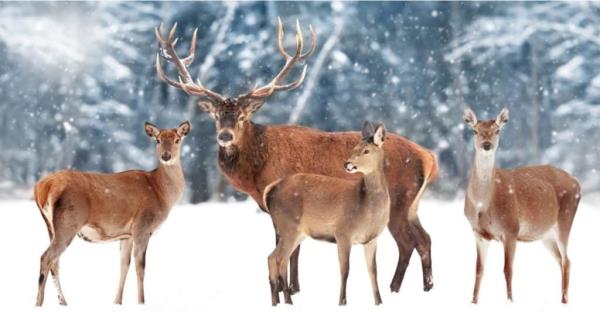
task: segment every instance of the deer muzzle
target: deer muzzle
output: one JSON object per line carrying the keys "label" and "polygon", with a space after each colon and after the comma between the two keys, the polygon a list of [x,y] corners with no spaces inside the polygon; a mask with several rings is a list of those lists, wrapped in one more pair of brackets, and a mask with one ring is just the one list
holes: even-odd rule
{"label": "deer muzzle", "polygon": [[217,139],[218,143],[222,146],[228,146],[233,140],[233,134],[229,131],[225,130],[218,133]]}
{"label": "deer muzzle", "polygon": [[349,162],[345,162],[344,165],[345,170],[350,173],[354,173],[357,169],[357,168],[353,163]]}

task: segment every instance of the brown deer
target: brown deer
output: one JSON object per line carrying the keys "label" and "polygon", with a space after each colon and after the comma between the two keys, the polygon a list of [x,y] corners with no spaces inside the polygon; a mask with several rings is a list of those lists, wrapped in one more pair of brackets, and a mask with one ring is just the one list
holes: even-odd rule
{"label": "brown deer", "polygon": [[[300,86],[306,74],[306,64],[297,80],[286,84],[282,82],[296,63],[304,61],[314,52],[316,45],[316,36],[311,26],[311,48],[303,53],[303,36],[298,21],[296,25],[296,49],[292,56],[283,47],[283,26],[279,19],[277,35],[279,52],[284,56],[285,62],[280,72],[266,85],[234,98],[225,97],[204,87],[200,81],[194,82],[187,68],[194,60],[197,30],[193,33],[189,55],[181,60],[175,50],[175,26],[171,29],[167,37],[163,37],[161,28],[155,29],[160,48],[156,58],[156,70],[161,80],[192,95],[202,97],[199,106],[215,120],[217,135],[219,168],[233,187],[246,193],[254,199],[261,209],[266,210],[262,198],[265,187],[274,181],[299,172],[318,174],[349,179],[358,179],[338,166],[339,160],[348,156],[344,154],[358,143],[361,137],[359,132],[325,132],[314,129],[297,126],[255,124],[251,121],[252,115],[260,109],[268,97],[276,91],[290,90]],[[437,175],[437,161],[431,152],[401,136],[391,134],[387,137],[385,170],[391,194],[391,214],[389,228],[397,244],[399,252],[398,264],[391,285],[392,291],[398,291],[412,253],[416,247],[422,259],[424,290],[430,290],[433,285],[431,269],[430,237],[421,225],[416,215],[416,207],[426,187]],[[299,292],[298,275],[299,246],[292,255],[290,265],[290,284],[293,293]],[[161,67],[160,56],[177,67],[179,77],[178,81],[168,78]]]}
{"label": "brown deer", "polygon": [[135,258],[139,304],[144,303],[144,291],[145,257],[147,245],[151,236],[167,217],[172,207],[184,191],[185,183],[180,160],[180,150],[182,139],[190,132],[191,126],[187,121],[175,129],[160,129],[149,123],[144,125],[147,135],[156,141],[156,150],[160,166],[151,172],[136,170],[112,174],[93,173],[74,171],[63,171],[51,174],[36,183],[34,191],[34,198],[46,224],[51,242],[48,248],[41,256],[38,294],[36,305],[42,306],[46,281],[50,270],[59,295],[60,305],[66,305],[59,279],[59,258],[76,235],[89,242],[102,242],[119,240],[121,253],[121,272],[115,303],[121,304],[124,284],[130,263],[132,251]]}
{"label": "brown deer", "polygon": [[[315,174],[296,173],[268,186],[265,190],[263,203],[270,214],[276,231],[280,238],[274,251],[268,258],[272,303],[275,307],[279,302],[278,283],[282,287],[286,303],[293,304],[287,279],[287,269],[290,255],[305,237],[328,241],[337,243],[341,275],[341,286],[339,300],[339,305],[346,305],[346,285],[349,272],[349,260],[352,244],[363,244],[374,297],[376,306],[382,303],[377,282],[376,257],[377,238],[385,228],[389,221],[390,209],[390,199],[384,169],[384,151],[382,147],[385,137],[385,129],[382,123],[374,129],[372,124],[365,122],[362,129],[362,140],[352,150],[351,156],[343,166],[348,173],[362,173],[361,178],[352,180]],[[337,164],[342,167],[342,161]]]}
{"label": "brown deer", "polygon": [[569,235],[580,198],[580,186],[576,179],[561,169],[548,165],[508,169],[499,169],[495,167],[495,154],[499,143],[500,131],[508,121],[509,113],[505,107],[494,120],[478,121],[474,111],[468,108],[464,112],[464,121],[471,126],[475,135],[475,158],[466,192],[465,207],[465,214],[471,225],[475,236],[477,250],[476,275],[472,302],[477,304],[481,279],[483,275],[486,255],[490,239],[503,242],[504,249],[504,271],[506,282],[508,300],[512,302],[512,265],[517,241],[530,241],[541,240],[560,265],[562,273],[562,302],[567,304],[568,294],[570,263],[567,253]]}

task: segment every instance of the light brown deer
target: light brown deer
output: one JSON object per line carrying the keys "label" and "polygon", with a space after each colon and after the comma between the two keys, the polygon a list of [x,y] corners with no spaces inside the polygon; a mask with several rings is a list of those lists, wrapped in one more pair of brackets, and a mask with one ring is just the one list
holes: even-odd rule
{"label": "light brown deer", "polygon": [[477,303],[487,250],[490,240],[502,241],[504,248],[504,270],[508,300],[512,302],[512,265],[517,241],[532,241],[541,240],[560,265],[562,273],[562,302],[567,304],[568,294],[570,263],[567,253],[569,235],[580,198],[580,186],[576,179],[561,169],[548,165],[508,169],[499,169],[495,167],[495,154],[498,147],[501,130],[508,121],[509,113],[506,108],[501,111],[495,120],[478,121],[474,112],[468,108],[464,111],[464,121],[473,128],[475,136],[475,158],[468,185],[465,202],[465,215],[471,224],[476,240],[477,254],[475,283],[472,302]]}
{"label": "light brown deer", "polygon": [[[385,129],[382,123],[374,129],[372,124],[365,122],[362,129],[363,139],[352,150],[351,155],[343,166],[348,173],[362,173],[360,180],[351,180],[315,174],[296,173],[266,187],[263,202],[270,213],[276,232],[280,238],[275,250],[268,258],[270,285],[273,305],[279,304],[278,283],[282,287],[286,303],[292,304],[291,294],[287,279],[287,269],[290,256],[303,239],[308,236],[313,238],[337,243],[341,275],[341,286],[339,300],[339,305],[346,305],[346,285],[349,272],[349,260],[352,244],[363,244],[374,297],[376,306],[382,303],[377,282],[376,257],[377,238],[385,228],[389,221],[390,211],[390,199],[384,171],[384,151],[382,147],[385,137]],[[338,166],[342,167],[342,161],[338,160]]]}
{"label": "light brown deer", "polygon": [[[187,68],[194,60],[197,30],[192,37],[189,55],[184,58],[179,58],[174,48],[176,42],[174,25],[165,39],[161,28],[155,29],[160,48],[156,58],[156,69],[161,80],[192,95],[202,97],[199,106],[215,120],[219,148],[218,159],[220,170],[234,188],[246,193],[254,199],[263,211],[265,207],[262,198],[265,187],[275,181],[295,173],[311,173],[349,179],[358,179],[355,175],[351,175],[338,166],[339,160],[347,157],[346,153],[360,141],[360,132],[326,132],[298,126],[272,125],[263,125],[252,123],[251,118],[262,106],[268,97],[276,91],[290,90],[300,86],[306,73],[306,64],[298,79],[288,84],[283,82],[296,63],[305,61],[316,49],[316,35],[310,27],[312,45],[309,50],[303,53],[303,37],[300,26],[296,23],[296,48],[294,54],[288,54],[283,46],[283,26],[279,19],[277,35],[278,47],[285,60],[283,68],[268,84],[238,97],[229,98],[207,88],[200,81],[194,82]],[[397,244],[399,255],[396,271],[390,287],[394,291],[398,292],[413,251],[416,247],[422,262],[424,291],[433,287],[431,267],[431,246],[430,237],[421,225],[416,213],[420,198],[427,185],[437,177],[437,160],[430,151],[403,137],[389,133],[385,147],[386,155],[385,170],[391,194],[391,215],[388,227]],[[298,273],[299,246],[292,255],[290,265],[290,281],[292,292],[299,292]],[[161,57],[176,66],[179,76],[178,80],[168,78],[162,68],[160,62]]]}
{"label": "light brown deer", "polygon": [[59,258],[76,235],[89,242],[100,242],[120,240],[121,260],[121,271],[118,289],[115,299],[115,304],[121,304],[124,284],[130,263],[132,251],[135,258],[137,277],[138,303],[144,303],[145,254],[150,237],[167,217],[172,207],[184,191],[185,183],[180,160],[180,150],[182,139],[190,132],[191,126],[187,121],[175,129],[160,129],[149,123],[144,125],[147,135],[156,141],[156,150],[160,166],[151,172],[136,170],[112,174],[106,174],[75,171],[63,171],[48,175],[35,185],[34,194],[36,203],[46,224],[51,242],[41,258],[38,295],[36,305],[42,306],[46,281],[50,270],[57,289],[61,306],[66,304],[59,278]]}

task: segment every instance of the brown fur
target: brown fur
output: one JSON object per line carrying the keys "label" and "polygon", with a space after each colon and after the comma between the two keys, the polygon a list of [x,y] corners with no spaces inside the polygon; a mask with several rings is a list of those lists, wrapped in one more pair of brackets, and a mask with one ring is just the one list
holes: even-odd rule
{"label": "brown fur", "polygon": [[[344,170],[342,161],[348,157],[348,153],[360,140],[360,132],[326,132],[299,126],[272,125],[264,126],[247,121],[243,127],[243,132],[236,135],[238,144],[219,149],[219,165],[222,172],[228,180],[235,188],[248,194],[266,211],[262,196],[266,188],[270,183],[295,173],[312,173],[354,180],[359,180],[358,175],[349,174]],[[422,227],[416,215],[418,202],[425,188],[437,175],[437,161],[431,152],[401,136],[388,134],[384,148],[386,152],[385,171],[389,186],[391,201],[391,218],[388,226],[398,245],[399,253],[399,260],[391,286],[392,291],[398,291],[413,250],[417,248],[423,262],[423,280],[425,290],[429,290],[433,285],[431,270],[430,237]],[[292,256],[291,284],[294,292],[298,291],[297,264],[297,254]]]}
{"label": "brown fur", "polygon": [[[287,267],[291,254],[305,237],[337,243],[341,274],[340,305],[346,305],[346,285],[349,269],[349,256],[352,244],[363,244],[365,248],[365,255],[369,270],[375,303],[380,305],[381,299],[377,282],[375,257],[376,239],[388,223],[390,211],[390,200],[384,170],[384,156],[381,139],[374,143],[363,140],[354,149],[345,166],[348,171],[364,173],[358,181],[322,175],[301,173],[291,175],[274,184],[269,185],[264,192],[265,206],[270,212],[276,232],[280,237],[277,247],[269,257],[269,273],[273,306],[279,303],[277,284],[281,281],[286,303],[292,303],[291,294],[287,281]],[[379,125],[375,133],[376,137],[383,138],[384,134],[383,125]]]}
{"label": "brown fur", "polygon": [[45,221],[51,241],[50,245],[41,258],[38,296],[36,305],[41,306],[43,302],[45,285],[49,270],[51,271],[58,291],[60,304],[66,304],[60,285],[58,274],[58,265],[60,256],[68,246],[76,234],[87,241],[96,242],[121,240],[121,276],[115,302],[121,304],[123,288],[131,257],[132,250],[135,257],[138,280],[138,303],[144,303],[143,281],[145,269],[145,254],[149,238],[167,217],[172,206],[179,198],[184,189],[185,183],[179,157],[179,140],[189,132],[189,123],[184,123],[177,129],[156,129],[152,124],[147,124],[147,132],[150,128],[149,135],[157,140],[157,154],[163,158],[170,157],[168,165],[162,162],[157,169],[149,172],[136,170],[112,174],[91,173],[75,171],[63,171],[48,175],[36,184],[34,190],[35,201]]}
{"label": "brown fur", "polygon": [[542,240],[561,267],[562,275],[562,303],[568,302],[568,292],[570,263],[567,253],[568,238],[580,198],[580,186],[576,179],[562,170],[549,165],[526,167],[506,170],[494,168],[494,158],[499,140],[500,129],[508,120],[508,110],[503,110],[496,120],[477,122],[473,112],[468,109],[465,113],[465,119],[473,128],[476,135],[476,155],[467,190],[465,202],[465,215],[470,222],[476,238],[477,249],[476,277],[472,303],[477,303],[481,279],[483,275],[485,258],[489,240],[497,240],[503,242],[505,253],[505,274],[508,299],[512,301],[512,265],[517,241],[529,241]]}

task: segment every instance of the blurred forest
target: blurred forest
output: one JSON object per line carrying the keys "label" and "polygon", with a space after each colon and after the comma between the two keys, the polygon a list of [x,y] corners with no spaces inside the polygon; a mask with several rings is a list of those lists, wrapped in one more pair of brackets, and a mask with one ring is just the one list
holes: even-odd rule
{"label": "blurred forest", "polygon": [[182,157],[188,184],[186,201],[194,202],[245,197],[233,190],[218,172],[214,124],[210,117],[197,108],[195,99],[158,81],[154,65],[157,48],[153,28],[164,22],[167,27],[178,21],[179,50],[188,48],[193,28],[199,27],[197,57],[190,71],[210,88],[232,97],[271,79],[283,62],[276,48],[275,27],[278,15],[282,17],[288,33],[287,43],[291,48],[294,22],[297,17],[305,30],[311,23],[318,34],[318,49],[308,62],[307,78],[301,88],[272,96],[253,120],[259,123],[294,123],[326,130],[357,130],[364,118],[385,122],[389,130],[401,134],[437,153],[441,168],[440,178],[428,194],[449,198],[461,193],[470,170],[473,154],[472,135],[461,122],[464,106],[473,107],[480,119],[493,118],[504,105],[511,110],[511,119],[502,136],[497,165],[507,167],[549,162],[565,169],[580,179],[586,192],[599,191],[598,164],[600,129],[600,3],[583,2],[469,3],[451,2],[406,3],[402,2],[369,3],[287,2],[193,3],[189,2],[31,3],[4,3],[0,4],[0,148],[0,196],[29,196],[29,189],[43,174],[65,168],[110,172],[136,168],[151,169],[155,164],[154,145],[143,132],[143,121],[151,121],[161,127],[173,127],[190,118],[194,130],[185,143]]}

